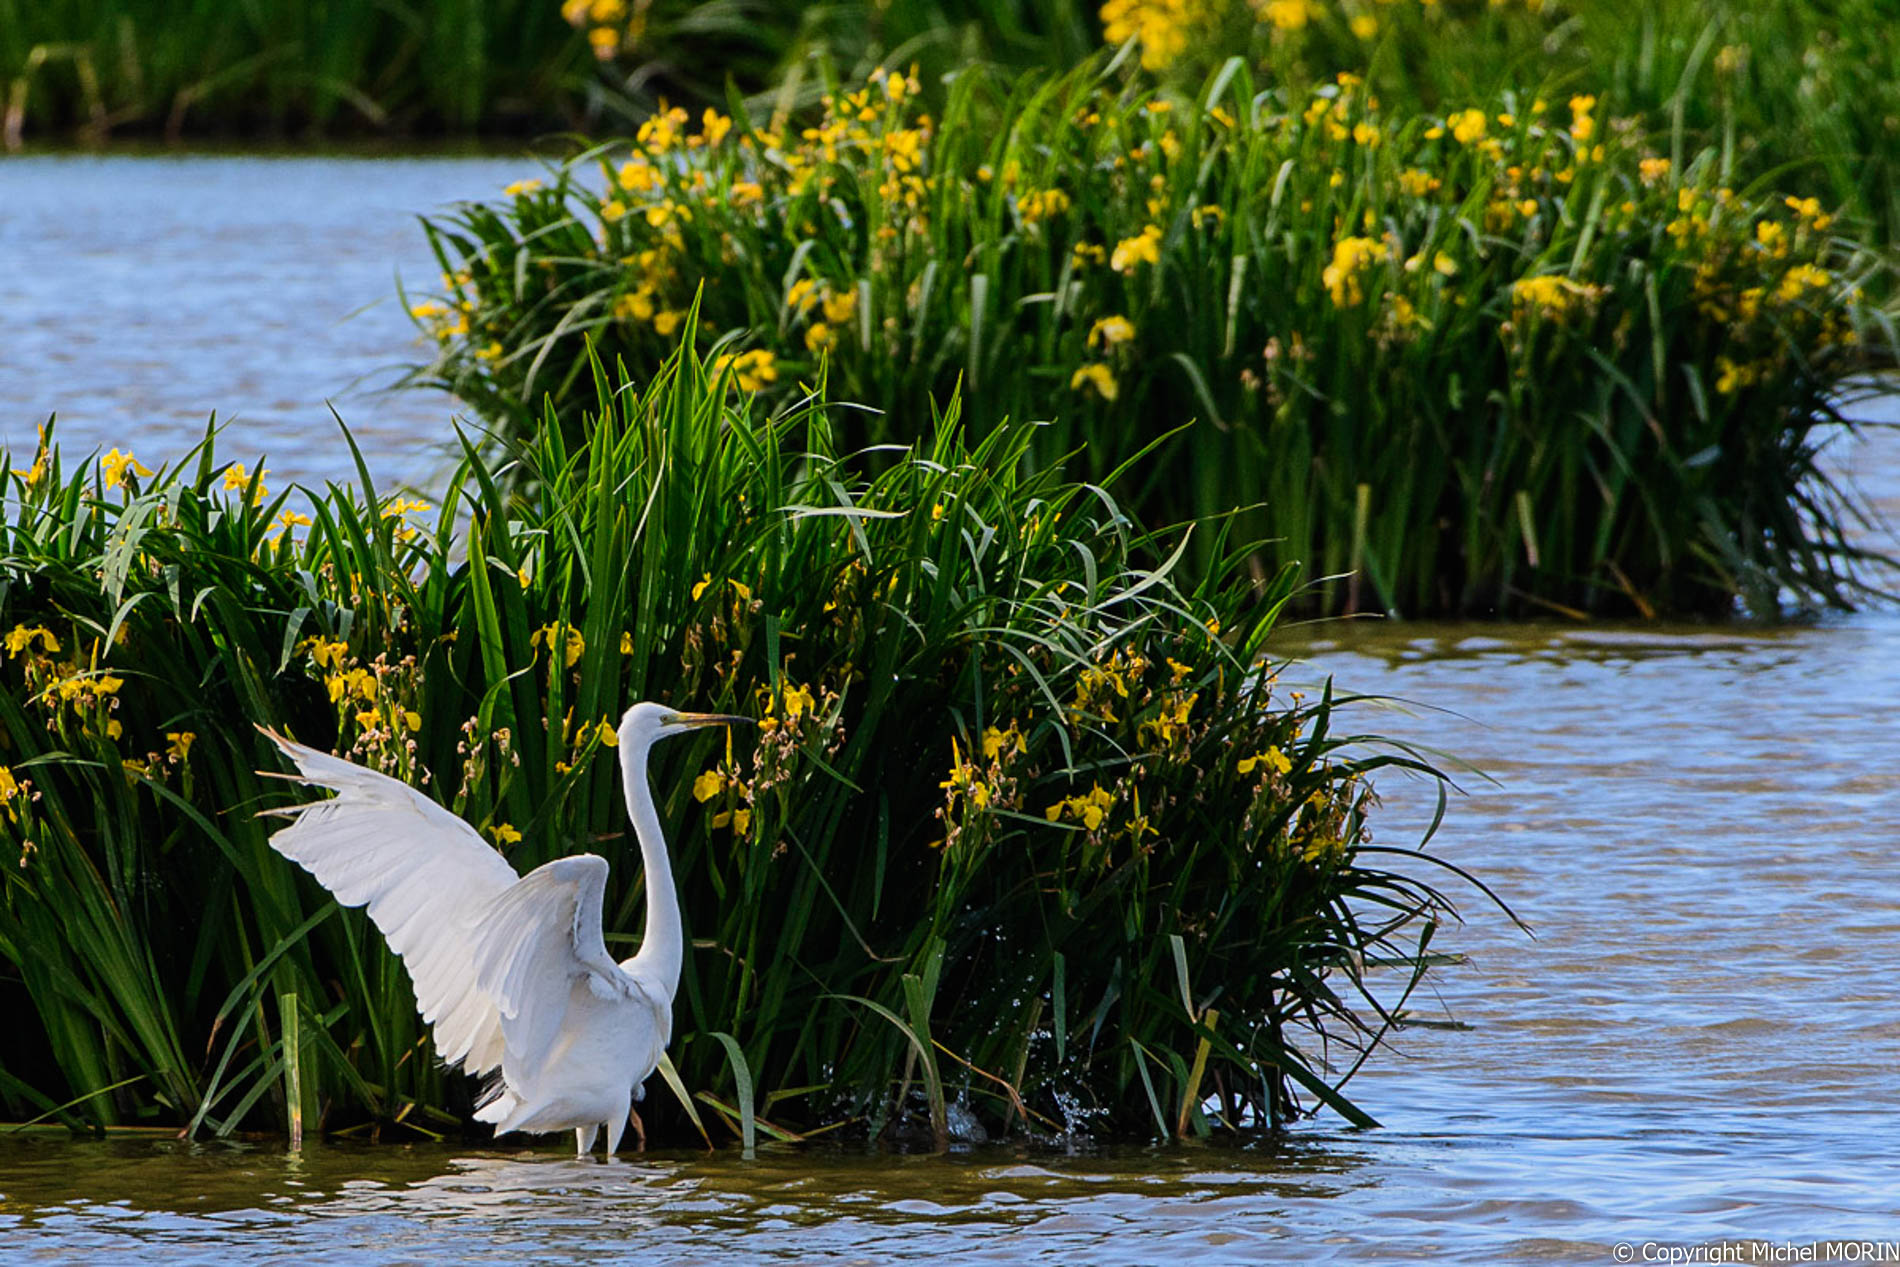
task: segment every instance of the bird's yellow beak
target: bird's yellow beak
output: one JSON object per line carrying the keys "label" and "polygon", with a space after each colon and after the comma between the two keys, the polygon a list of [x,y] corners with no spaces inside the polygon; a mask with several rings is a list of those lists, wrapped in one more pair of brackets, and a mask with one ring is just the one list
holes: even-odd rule
{"label": "bird's yellow beak", "polygon": [[726,725],[756,725],[754,719],[739,715],[680,712],[675,714],[671,721],[675,725],[693,728]]}

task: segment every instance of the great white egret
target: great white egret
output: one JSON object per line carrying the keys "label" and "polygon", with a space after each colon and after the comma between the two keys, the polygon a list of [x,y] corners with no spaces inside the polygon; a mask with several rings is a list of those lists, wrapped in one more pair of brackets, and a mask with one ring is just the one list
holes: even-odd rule
{"label": "great white egret", "polygon": [[558,859],[522,876],[467,823],[403,782],[265,731],[300,771],[293,779],[334,790],[337,796],[277,812],[295,820],[269,838],[274,849],[304,867],[345,906],[362,906],[409,971],[421,1016],[432,1025],[438,1057],[492,1080],[474,1116],[501,1133],[575,1131],[578,1153],[587,1154],[604,1123],[609,1154],[616,1151],[643,1083],[656,1066],[670,1037],[672,1005],[684,957],[681,921],[667,851],[647,777],[648,754],[656,741],[702,727],[750,722],[745,717],[687,713],[646,701],[626,711],[616,733],[628,811],[640,846],[646,886],[646,930],[637,955],[615,964],[602,936],[602,901],[609,863],[591,853]]}

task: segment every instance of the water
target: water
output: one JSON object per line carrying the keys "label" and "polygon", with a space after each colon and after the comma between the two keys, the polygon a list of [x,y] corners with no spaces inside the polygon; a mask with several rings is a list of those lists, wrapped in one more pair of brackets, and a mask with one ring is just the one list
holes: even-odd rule
{"label": "water", "polygon": [[[1337,625],[1303,631],[1304,675],[1409,702],[1364,713],[1359,725],[1456,754],[1473,765],[1434,851],[1491,882],[1537,935],[1525,936],[1472,891],[1442,945],[1471,955],[1415,999],[1415,1025],[1353,1085],[1384,1128],[1360,1133],[1325,1117],[1270,1145],[1062,1150],[998,1145],[940,1158],[826,1148],[580,1162],[551,1149],[320,1145],[288,1157],[275,1145],[191,1145],[156,1137],[73,1142],[57,1135],[0,1136],[0,1222],[9,1250],[54,1260],[129,1262],[755,1261],[1156,1262],[1534,1258],[1604,1264],[1619,1241],[1680,1248],[1742,1238],[1777,1245],[1900,1235],[1900,1028],[1891,999],[1900,970],[1900,613],[1882,610],[1799,628]],[[16,447],[55,406],[69,444],[132,444],[149,463],[182,452],[212,406],[240,411],[233,437],[269,453],[277,478],[347,477],[322,400],[338,396],[381,477],[428,484],[451,404],[438,397],[373,398],[348,389],[360,376],[417,355],[408,321],[386,297],[393,271],[427,284],[435,274],[409,216],[450,198],[488,192],[526,168],[517,162],[62,158],[0,161],[0,288],[11,337],[0,367],[0,435]],[[1881,435],[1835,454],[1889,514],[1900,513],[1900,446]],[[1431,811],[1422,786],[1387,779],[1381,838],[1404,843]]]}
{"label": "water", "polygon": [[[1074,1158],[995,1151],[946,1158],[765,1150],[755,1162],[673,1155],[638,1161],[584,1162],[554,1154],[325,1147],[299,1159],[262,1151],[159,1145],[37,1143],[0,1149],[8,1193],[0,1217],[6,1242],[125,1262],[307,1261],[321,1254],[351,1262],[661,1261],[682,1264],[775,1260],[1015,1262],[1040,1255],[1056,1262],[1152,1262],[1165,1255],[1249,1263],[1317,1238],[1333,1200],[1363,1183],[1355,1150],[1291,1147],[1250,1156],[1190,1147]],[[75,1181],[71,1166],[83,1157],[84,1177]]]}
{"label": "water", "polygon": [[[1397,694],[1453,713],[1387,714],[1371,727],[1463,756],[1496,783],[1471,776],[1438,851],[1488,880],[1537,933],[1534,942],[1469,901],[1470,924],[1450,938],[1473,962],[1446,973],[1420,1013],[1469,1025],[1468,1031],[1414,1030],[1356,1086],[1393,1131],[1442,1143],[1431,1181],[1451,1216],[1583,1239],[1819,1239],[1892,1229],[1900,1179],[1891,1144],[1900,1123],[1900,1032],[1889,1000],[1900,965],[1900,745],[1888,702],[1900,693],[1900,616],[1887,613],[1797,630],[1385,628],[1313,647],[1316,660],[1356,689]],[[1387,781],[1389,834],[1430,813],[1420,794]]]}
{"label": "water", "polygon": [[426,484],[445,465],[456,402],[442,393],[378,391],[427,353],[395,293],[397,277],[413,292],[439,290],[439,269],[414,218],[458,199],[486,197],[536,168],[527,158],[145,157],[53,155],[0,159],[0,305],[8,334],[0,354],[0,444],[31,454],[37,426],[57,411],[62,448],[72,455],[130,444],[143,462],[176,461],[202,437],[210,413],[228,422],[219,453],[251,464],[263,453],[278,481],[353,480],[354,468],[329,407],[334,407],[377,463],[378,482]]}

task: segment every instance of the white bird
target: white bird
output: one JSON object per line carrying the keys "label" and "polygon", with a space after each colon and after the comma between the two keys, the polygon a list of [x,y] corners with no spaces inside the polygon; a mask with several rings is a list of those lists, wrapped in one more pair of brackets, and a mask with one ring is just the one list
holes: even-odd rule
{"label": "white bird", "polygon": [[656,741],[701,727],[750,722],[741,716],[686,713],[646,701],[626,711],[616,733],[627,804],[641,850],[647,906],[645,933],[637,955],[617,964],[609,957],[602,935],[602,904],[609,863],[592,853],[559,859],[522,876],[465,821],[403,782],[264,731],[298,768],[297,780],[335,790],[336,797],[277,811],[295,821],[269,838],[273,848],[306,869],[345,906],[363,906],[410,974],[419,1011],[432,1028],[437,1053],[445,1062],[494,1079],[474,1116],[501,1133],[575,1131],[578,1153],[587,1154],[604,1123],[609,1154],[616,1151],[630,1114],[642,1144],[645,1130],[631,1107],[670,1040],[672,1006],[683,961],[682,925],[667,852],[647,778],[648,755]]}

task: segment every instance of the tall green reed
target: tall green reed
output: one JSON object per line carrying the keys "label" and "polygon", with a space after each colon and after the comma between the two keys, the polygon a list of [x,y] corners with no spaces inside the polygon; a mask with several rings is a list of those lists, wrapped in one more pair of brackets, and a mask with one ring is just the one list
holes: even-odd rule
{"label": "tall green reed", "polygon": [[6,142],[71,130],[97,142],[116,132],[324,134],[507,131],[630,124],[665,100],[722,101],[730,84],[743,92],[797,98],[816,88],[820,63],[860,73],[886,57],[922,66],[933,82],[976,59],[1021,66],[1074,63],[1096,46],[1097,28],[1086,4],[1028,4],[1015,0],[901,0],[895,4],[739,5],[681,0],[508,0],[502,4],[439,0],[405,6],[289,3],[164,5],[148,0],[83,0],[55,5],[0,0],[0,94]]}
{"label": "tall green reed", "polygon": [[[318,623],[338,617],[334,605],[309,606],[315,577],[274,568],[267,528],[283,497],[261,505],[262,482],[243,480],[241,466],[216,466],[208,439],[191,461],[146,485],[118,454],[68,473],[50,446],[10,476],[1,601],[11,619],[4,731],[8,765],[5,833],[20,855],[8,872],[0,931],[9,961],[45,1028],[19,1028],[3,1056],[16,1108],[55,1109],[64,1120],[101,1125],[156,1120],[226,1133],[249,1121],[285,1070],[276,1035],[281,1013],[271,997],[327,1001],[320,1015],[331,1026],[348,1010],[360,1021],[342,1049],[324,1024],[313,1027],[318,1053],[374,1113],[437,1119],[441,1083],[427,1060],[411,1059],[421,1027],[401,1008],[374,1017],[348,1003],[401,987],[385,955],[368,956],[361,919],[314,906],[271,854],[252,812],[275,797],[255,775],[257,747],[240,718],[271,719],[304,683],[283,673],[285,614]],[[344,544],[329,562],[366,575],[378,560]],[[344,998],[331,992],[340,971]]]}
{"label": "tall green reed", "polygon": [[1342,699],[1287,696],[1262,652],[1294,578],[1249,579],[1223,539],[1224,566],[1186,576],[1182,540],[1144,534],[1106,491],[1029,462],[1033,426],[968,437],[952,404],[927,439],[871,462],[838,446],[841,413],[813,395],[775,418],[758,417],[687,347],[636,389],[594,376],[601,416],[572,435],[553,425],[507,453],[530,473],[511,494],[472,456],[435,509],[379,496],[370,478],[296,502],[203,447],[182,467],[147,474],[117,451],[69,472],[49,446],[10,480],[0,610],[7,636],[0,825],[12,849],[0,913],[0,961],[41,1020],[0,1045],[14,1112],[56,1111],[75,1125],[154,1120],[213,1132],[299,1122],[304,1129],[451,1129],[467,1106],[464,1083],[435,1069],[399,967],[368,928],[270,852],[256,811],[285,803],[255,721],[418,784],[467,817],[522,868],[585,849],[615,863],[606,916],[610,945],[637,941],[642,898],[606,724],[636,697],[760,717],[757,743],[675,745],[654,768],[691,939],[672,1056],[683,1098],[649,1106],[648,1122],[673,1138],[724,1121],[745,1138],[833,1129],[946,1131],[949,1100],[963,1097],[992,1128],[1162,1133],[1264,1125],[1318,1103],[1367,1121],[1337,1085],[1351,1069],[1319,1054],[1375,1043],[1427,967],[1432,936],[1450,909],[1429,854],[1367,844],[1370,773],[1387,766],[1434,774],[1412,753],[1338,731]]}
{"label": "tall green reed", "polygon": [[471,131],[480,127],[541,126],[583,120],[597,70],[583,38],[548,0],[502,0],[498,3],[438,0],[403,6],[292,3],[282,0],[236,6],[200,1],[184,5],[143,0],[73,0],[52,5],[0,0],[0,90],[6,93],[6,140],[15,145],[24,135],[77,129],[95,141],[121,130],[185,133]]}

